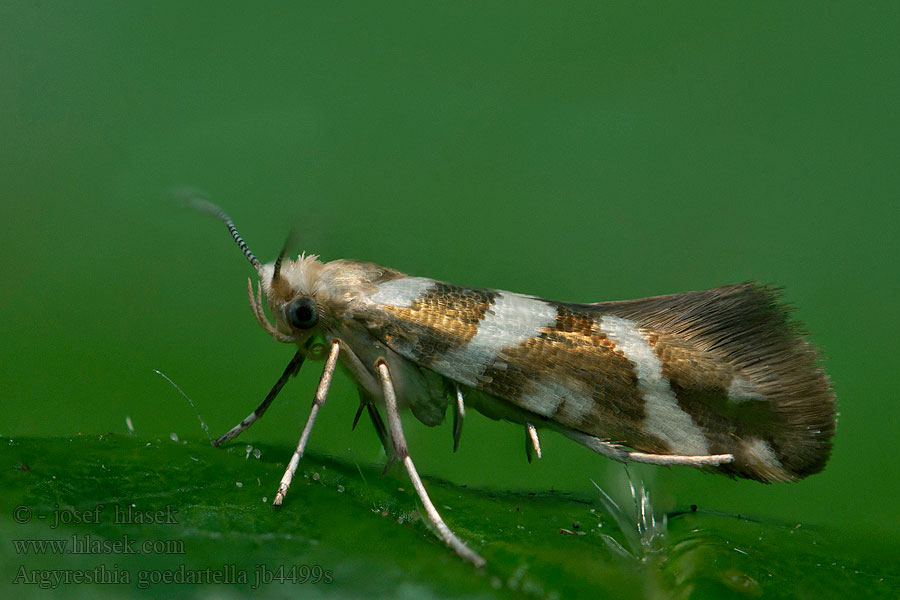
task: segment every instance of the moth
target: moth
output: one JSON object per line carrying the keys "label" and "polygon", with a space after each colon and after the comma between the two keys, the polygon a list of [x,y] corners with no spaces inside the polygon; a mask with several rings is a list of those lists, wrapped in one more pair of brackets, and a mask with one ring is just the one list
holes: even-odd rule
{"label": "moth", "polygon": [[[319,261],[317,256],[301,254],[296,260],[286,259],[287,243],[273,263],[262,265],[238,233],[230,217],[218,206],[194,197],[192,206],[222,220],[260,279],[255,292],[248,278],[249,303],[259,324],[276,340],[297,346],[297,351],[263,402],[246,418],[213,443],[218,446],[236,437],[262,416],[282,388],[307,359],[325,362],[306,425],[275,495],[274,505],[283,503],[339,362],[358,386],[360,402],[353,427],[365,410],[373,422],[388,456],[403,464],[434,528],[446,544],[477,567],[486,561],[450,530],[430,500],[408,451],[398,410],[405,406],[426,426],[441,424],[449,407],[454,413],[454,450],[459,442],[465,411],[470,407],[488,416],[524,427],[527,451],[541,457],[538,430],[553,430],[611,459],[662,465],[683,465],[764,482],[791,482],[820,471],[828,459],[836,426],[835,398],[817,353],[775,289],[752,283],[632,300],[587,304],[553,301],[509,292],[453,285],[354,260]],[[380,415],[382,405],[387,415],[387,428]],[[264,302],[275,321],[266,318]]]}

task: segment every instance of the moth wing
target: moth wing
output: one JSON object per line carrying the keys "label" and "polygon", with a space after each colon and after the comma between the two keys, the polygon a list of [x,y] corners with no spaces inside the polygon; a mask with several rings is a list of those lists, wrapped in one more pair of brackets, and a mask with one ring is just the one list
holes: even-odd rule
{"label": "moth wing", "polygon": [[645,452],[692,455],[734,453],[736,461],[722,470],[766,481],[794,479],[820,470],[827,459],[834,430],[834,401],[829,381],[817,364],[818,356],[773,289],[751,283],[637,300],[583,304],[554,302],[507,292],[467,288],[411,277],[415,282],[397,281],[386,296],[392,303],[374,303],[367,318],[369,332],[401,357],[484,394],[482,409],[516,421],[527,418],[619,443]]}

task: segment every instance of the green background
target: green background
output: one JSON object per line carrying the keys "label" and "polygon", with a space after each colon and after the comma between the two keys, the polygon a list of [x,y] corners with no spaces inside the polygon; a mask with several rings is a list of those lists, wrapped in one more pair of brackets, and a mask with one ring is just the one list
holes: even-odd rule
{"label": "green background", "polygon": [[[636,468],[662,511],[695,505],[726,514],[752,515],[766,522],[817,524],[851,553],[864,547],[896,549],[900,538],[900,473],[894,457],[898,422],[898,185],[900,181],[900,7],[897,3],[664,4],[660,3],[459,3],[226,5],[218,2],[0,3],[0,216],[3,250],[0,392],[4,413],[0,435],[38,440],[126,432],[128,415],[140,440],[205,439],[191,406],[152,370],[162,370],[186,391],[215,435],[224,432],[256,406],[293,354],[259,329],[246,304],[246,278],[253,273],[221,225],[173,205],[165,196],[172,185],[196,185],[229,211],[254,252],[265,261],[273,259],[293,226],[302,247],[325,259],[354,258],[453,283],[509,290],[568,301],[627,299],[751,280],[779,284],[824,353],[841,413],[832,459],[824,472],[797,484],[768,486],[680,469]],[[556,435],[545,434],[543,460],[526,463],[521,429],[471,414],[455,455],[449,423],[432,430],[406,418],[407,439],[420,472],[461,485],[499,490],[565,490],[596,500],[591,479],[614,488],[624,479],[622,468]],[[351,465],[383,460],[369,426],[348,430],[357,403],[354,385],[341,373],[312,436],[311,450]],[[264,418],[239,441],[269,445],[283,463],[300,433],[320,371],[309,363]],[[268,474],[260,486],[272,496],[279,476]]]}

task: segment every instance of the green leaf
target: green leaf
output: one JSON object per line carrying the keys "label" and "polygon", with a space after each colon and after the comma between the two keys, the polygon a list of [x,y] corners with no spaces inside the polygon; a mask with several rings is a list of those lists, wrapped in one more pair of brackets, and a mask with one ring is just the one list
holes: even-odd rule
{"label": "green leaf", "polygon": [[[419,514],[420,504],[403,472],[397,466],[382,478],[382,465],[353,464],[314,454],[305,456],[281,509],[270,503],[291,452],[289,448],[236,444],[220,450],[198,440],[149,440],[109,434],[65,439],[1,438],[3,507],[3,582],[8,591],[36,595],[46,586],[66,596],[157,596],[243,593],[256,589],[269,595],[401,597],[427,598],[498,597],[696,598],[721,596],[814,597],[841,596],[896,597],[900,587],[894,549],[877,549],[799,526],[755,522],[740,518],[689,511],[669,515],[667,532],[642,545],[631,532],[620,530],[597,498],[578,498],[563,493],[474,490],[425,477],[426,487],[450,527],[488,560],[482,571],[462,561],[432,533]],[[62,540],[69,552],[80,547],[84,554],[59,554],[36,547],[43,540]],[[631,512],[624,508],[617,517],[627,530]],[[138,550],[150,542],[144,554],[114,552],[126,548]],[[107,584],[87,583],[89,577],[106,578]]]}

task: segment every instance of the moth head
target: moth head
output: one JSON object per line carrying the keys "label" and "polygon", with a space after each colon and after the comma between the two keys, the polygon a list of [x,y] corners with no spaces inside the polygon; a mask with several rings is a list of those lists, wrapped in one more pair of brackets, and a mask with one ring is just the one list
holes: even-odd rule
{"label": "moth head", "polygon": [[[229,215],[218,206],[200,198],[189,198],[190,204],[198,210],[216,217],[223,221],[245,257],[257,271],[260,281],[254,294],[252,281],[248,278],[248,292],[251,308],[260,325],[278,341],[301,344],[307,340],[316,330],[321,312],[315,297],[319,291],[318,275],[323,265],[315,255],[306,256],[302,253],[296,260],[284,259],[288,248],[292,243],[292,238],[288,239],[275,262],[270,264],[261,264],[236,229]],[[275,323],[267,318],[263,306],[263,293]]]}
{"label": "moth head", "polygon": [[[317,299],[320,290],[319,275],[322,265],[317,256],[301,254],[296,260],[284,259],[284,248],[274,263],[260,266],[258,270],[260,281],[255,297],[250,287],[250,299],[251,307],[260,324],[279,341],[294,343],[301,343],[307,339],[318,329],[322,312],[320,303]],[[271,314],[274,318],[274,324],[268,321],[262,308],[262,294],[264,294]]]}

